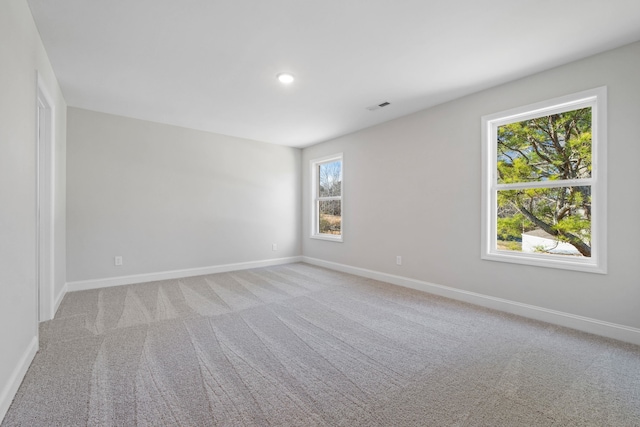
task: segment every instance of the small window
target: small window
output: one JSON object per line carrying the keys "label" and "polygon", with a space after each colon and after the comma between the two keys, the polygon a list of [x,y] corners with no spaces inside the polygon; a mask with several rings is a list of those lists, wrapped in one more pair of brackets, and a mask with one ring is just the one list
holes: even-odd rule
{"label": "small window", "polygon": [[311,237],[316,238],[337,241],[342,241],[343,225],[342,215],[343,201],[343,163],[342,154],[335,155],[311,161],[313,205],[312,212],[312,230]]}
{"label": "small window", "polygon": [[483,117],[483,168],[482,259],[602,273],[606,273],[606,88],[601,88]]}

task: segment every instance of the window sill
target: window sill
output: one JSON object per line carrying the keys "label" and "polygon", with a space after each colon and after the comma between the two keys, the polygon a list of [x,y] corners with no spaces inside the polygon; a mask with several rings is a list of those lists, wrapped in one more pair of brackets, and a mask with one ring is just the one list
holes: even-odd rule
{"label": "window sill", "polygon": [[329,241],[337,242],[342,243],[343,241],[342,235],[334,235],[316,234],[312,234],[310,237],[313,239]]}
{"label": "window sill", "polygon": [[602,274],[607,274],[606,267],[599,265],[592,259],[578,258],[574,260],[569,260],[564,257],[560,258],[556,256],[548,255],[525,255],[503,251],[494,251],[496,252],[485,253],[480,257],[485,260],[512,263],[549,268],[562,269]]}

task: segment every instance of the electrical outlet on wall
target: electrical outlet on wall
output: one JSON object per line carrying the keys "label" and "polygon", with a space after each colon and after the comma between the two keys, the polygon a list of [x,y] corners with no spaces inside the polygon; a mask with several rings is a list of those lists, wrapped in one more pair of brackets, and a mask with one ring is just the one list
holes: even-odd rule
{"label": "electrical outlet on wall", "polygon": [[115,256],[114,259],[114,265],[117,266],[122,266],[123,264],[123,257],[121,256]]}
{"label": "electrical outlet on wall", "polygon": [[402,258],[401,256],[397,256],[396,259],[396,264],[398,265],[402,265]]}
{"label": "electrical outlet on wall", "polygon": [[277,251],[278,250],[277,245],[278,244],[274,243],[272,245],[272,249],[273,251]]}

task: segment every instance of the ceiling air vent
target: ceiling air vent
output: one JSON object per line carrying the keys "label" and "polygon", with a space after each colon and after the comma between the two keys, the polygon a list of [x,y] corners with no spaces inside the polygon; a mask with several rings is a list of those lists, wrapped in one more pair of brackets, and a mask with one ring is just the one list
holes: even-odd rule
{"label": "ceiling air vent", "polygon": [[374,111],[380,108],[385,107],[389,105],[390,105],[390,103],[385,101],[379,104],[373,106],[367,107],[367,110],[372,111]]}

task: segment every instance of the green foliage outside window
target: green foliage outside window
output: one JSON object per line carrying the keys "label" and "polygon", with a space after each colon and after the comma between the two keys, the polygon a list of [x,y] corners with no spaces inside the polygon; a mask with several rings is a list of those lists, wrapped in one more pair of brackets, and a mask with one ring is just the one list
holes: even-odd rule
{"label": "green foliage outside window", "polygon": [[[497,164],[498,184],[538,183],[569,180],[591,179],[592,167],[592,126],[591,107],[575,110],[498,126],[497,143]],[[570,243],[584,256],[589,257],[591,253],[591,185],[576,185],[539,187],[499,190],[497,197],[498,216],[497,221],[498,240],[507,242],[520,240],[523,232],[540,229],[562,242]]]}

